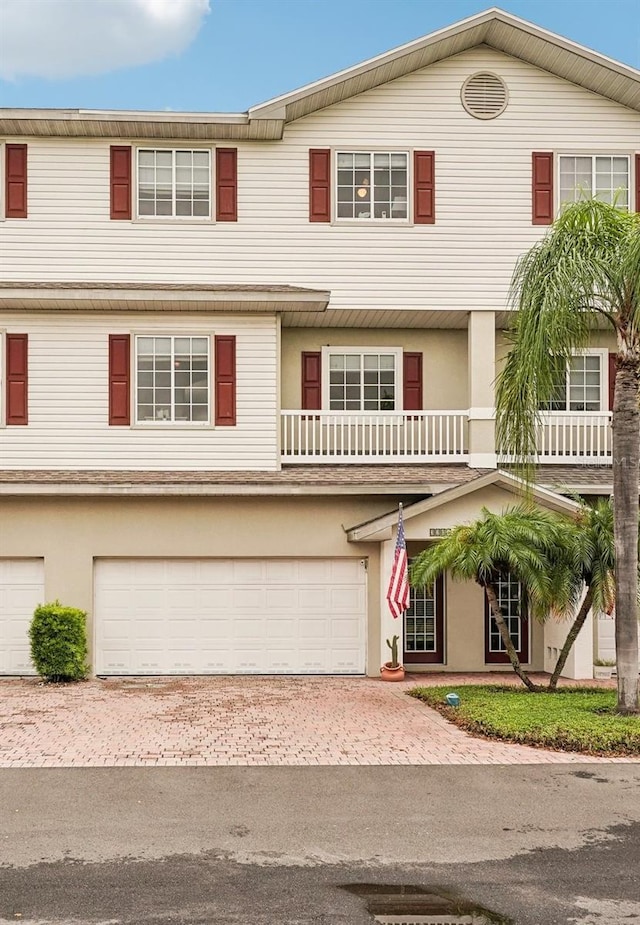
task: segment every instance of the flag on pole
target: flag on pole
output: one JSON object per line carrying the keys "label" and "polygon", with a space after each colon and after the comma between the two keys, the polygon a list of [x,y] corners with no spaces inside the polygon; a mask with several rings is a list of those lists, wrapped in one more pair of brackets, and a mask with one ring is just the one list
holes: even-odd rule
{"label": "flag on pole", "polygon": [[408,561],[404,529],[402,503],[399,507],[397,537],[394,558],[387,594],[387,599],[392,616],[396,619],[409,608],[409,601]]}

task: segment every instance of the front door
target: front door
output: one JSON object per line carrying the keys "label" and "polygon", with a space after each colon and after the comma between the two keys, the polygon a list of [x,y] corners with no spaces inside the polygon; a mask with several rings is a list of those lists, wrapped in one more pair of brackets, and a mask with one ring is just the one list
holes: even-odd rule
{"label": "front door", "polygon": [[410,605],[404,616],[404,652],[403,659],[405,664],[444,663],[444,580],[441,576],[431,589],[410,587]]}
{"label": "front door", "polygon": [[[511,639],[521,662],[526,664],[529,660],[529,627],[524,590],[520,582],[508,575],[498,581],[498,597],[499,605],[509,631]],[[485,593],[485,663],[509,663],[509,658],[497,624],[493,615],[490,610],[488,599]]]}

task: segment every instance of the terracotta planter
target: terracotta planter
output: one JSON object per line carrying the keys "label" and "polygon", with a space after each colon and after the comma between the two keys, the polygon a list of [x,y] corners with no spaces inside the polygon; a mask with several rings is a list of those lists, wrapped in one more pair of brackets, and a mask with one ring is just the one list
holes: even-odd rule
{"label": "terracotta planter", "polygon": [[382,680],[389,681],[402,681],[405,677],[405,671],[404,666],[399,665],[395,668],[391,667],[391,661],[383,664],[380,670]]}

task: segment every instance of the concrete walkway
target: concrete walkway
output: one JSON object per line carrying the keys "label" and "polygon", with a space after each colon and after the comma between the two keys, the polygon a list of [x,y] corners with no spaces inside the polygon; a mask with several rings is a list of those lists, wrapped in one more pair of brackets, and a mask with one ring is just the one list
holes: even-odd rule
{"label": "concrete walkway", "polygon": [[476,739],[446,721],[441,715],[405,694],[418,683],[462,683],[480,679],[472,676],[411,676],[400,684],[383,683],[377,679],[325,677],[220,677],[97,679],[74,685],[46,685],[35,679],[0,680],[0,767],[224,766],[530,764],[595,763],[603,761],[635,762],[634,758],[604,759]]}

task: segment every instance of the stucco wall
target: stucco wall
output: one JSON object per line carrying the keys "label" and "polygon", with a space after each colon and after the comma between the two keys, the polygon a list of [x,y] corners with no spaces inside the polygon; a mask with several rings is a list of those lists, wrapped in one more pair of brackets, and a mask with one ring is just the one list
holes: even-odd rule
{"label": "stucco wall", "polygon": [[425,409],[442,410],[458,410],[468,408],[467,330],[422,329],[418,330],[387,330],[343,328],[311,329],[298,329],[284,328],[282,332],[281,361],[281,405],[283,409],[301,409],[301,352],[306,351],[320,351],[323,346],[392,347],[423,353],[423,403]]}

